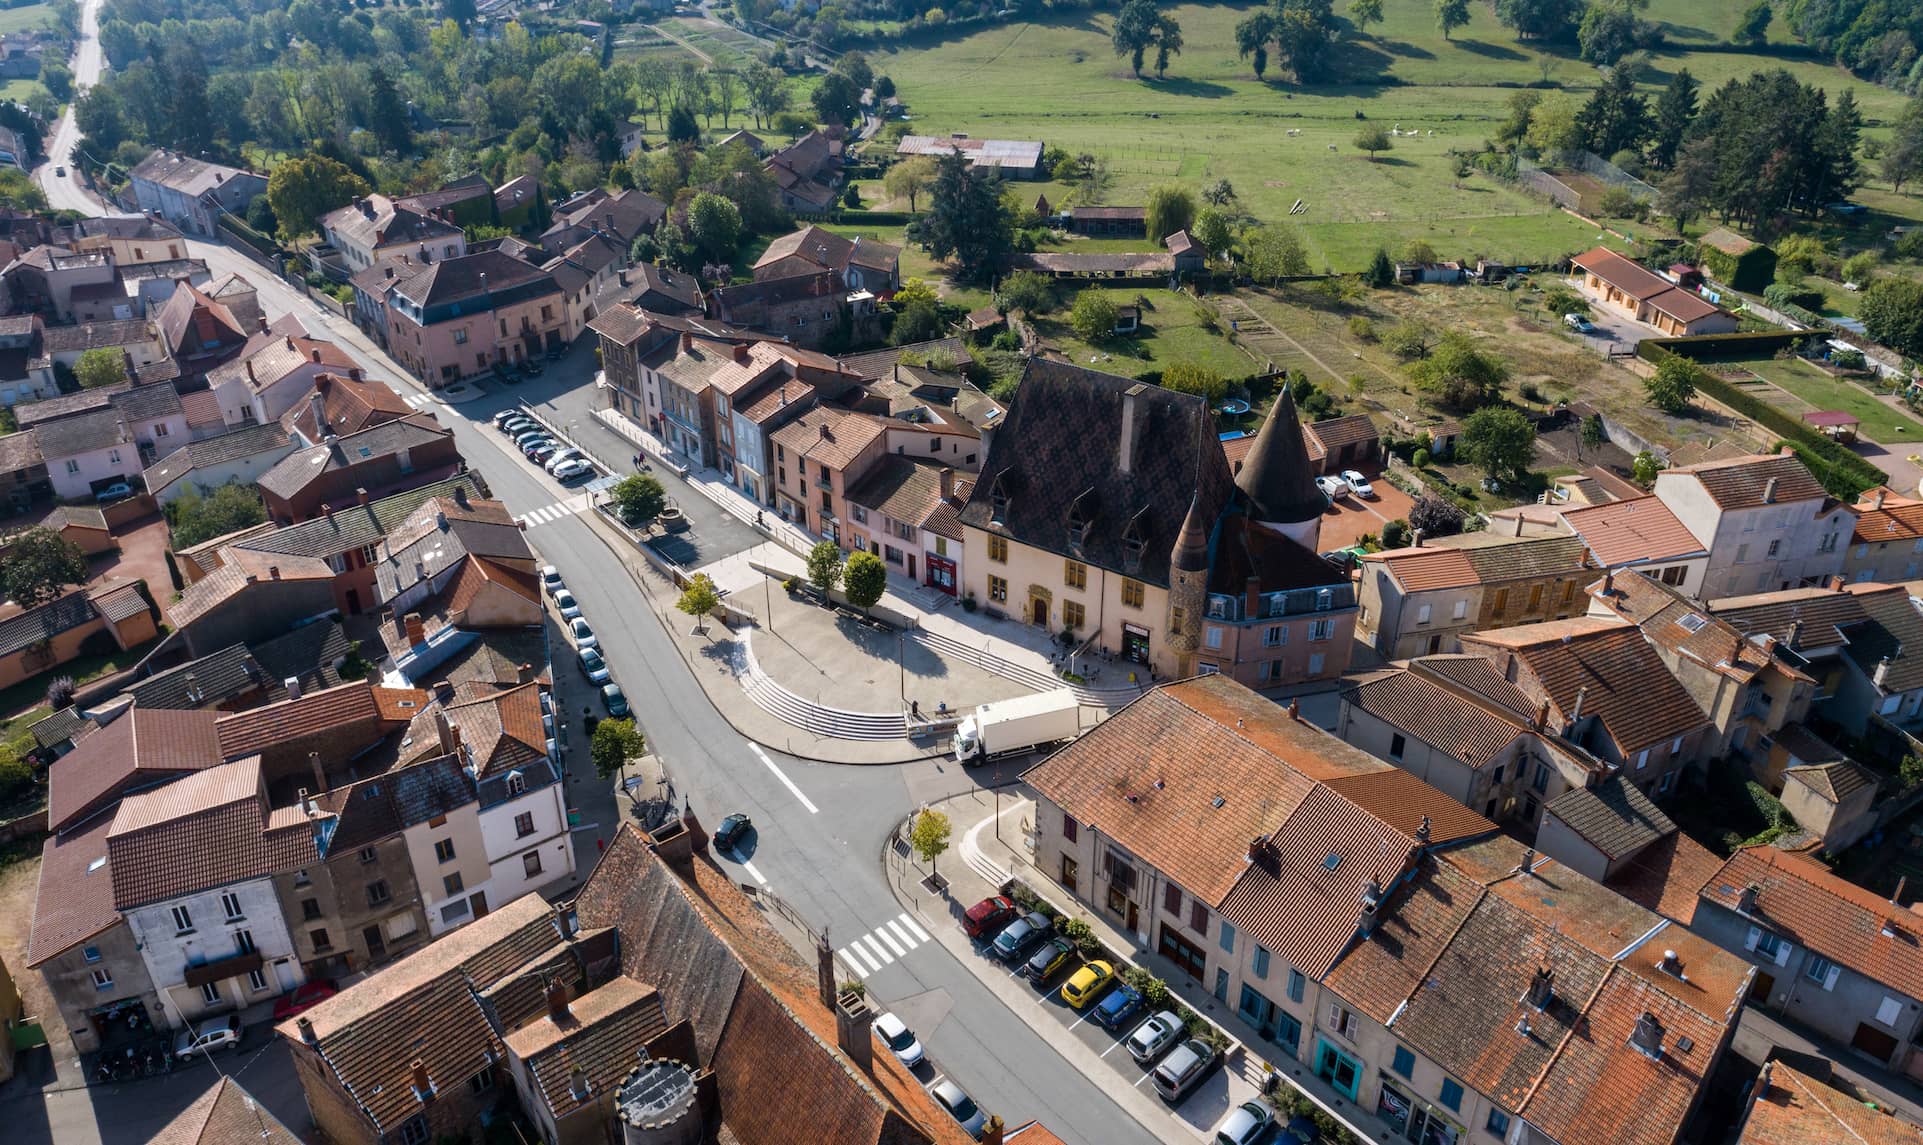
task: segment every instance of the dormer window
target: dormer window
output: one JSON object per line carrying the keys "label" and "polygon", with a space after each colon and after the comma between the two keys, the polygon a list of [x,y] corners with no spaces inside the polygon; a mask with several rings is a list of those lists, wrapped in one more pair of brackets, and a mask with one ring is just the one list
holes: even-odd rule
{"label": "dormer window", "polygon": [[1078,548],[1085,543],[1094,513],[1092,503],[1092,490],[1080,494],[1070,506],[1068,517],[1068,541],[1071,547]]}
{"label": "dormer window", "polygon": [[1003,524],[1006,519],[1010,498],[1004,480],[999,475],[990,487],[991,519],[994,524]]}
{"label": "dormer window", "polygon": [[1316,610],[1321,611],[1327,610],[1333,607],[1333,590],[1329,588],[1323,588],[1316,591]]}

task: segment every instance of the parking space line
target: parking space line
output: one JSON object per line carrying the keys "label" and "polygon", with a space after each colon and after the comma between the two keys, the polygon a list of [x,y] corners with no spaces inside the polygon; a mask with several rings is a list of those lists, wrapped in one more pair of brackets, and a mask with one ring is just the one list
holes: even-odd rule
{"label": "parking space line", "polygon": [[1151,1076],[1149,1072],[1144,1072],[1142,1076],[1133,1085],[1133,1087],[1138,1087]]}
{"label": "parking space line", "polygon": [[903,947],[885,927],[878,927],[871,933],[870,942],[878,938],[890,948],[897,957],[903,957],[907,952],[907,948]]}
{"label": "parking space line", "polygon": [[911,935],[907,930],[894,920],[890,920],[877,930],[891,931],[899,938],[906,948],[911,949],[919,944],[916,938]]}
{"label": "parking space line", "polygon": [[898,916],[899,923],[903,926],[922,942],[930,941],[930,935],[921,928],[908,914],[904,912]]}
{"label": "parking space line", "polygon": [[1099,1057],[1104,1058],[1116,1049],[1121,1047],[1123,1043],[1118,1040],[1112,1043],[1107,1049],[1103,1050]]}
{"label": "parking space line", "polygon": [[768,881],[751,862],[745,860],[741,862],[742,867],[754,878],[759,885],[766,886]]}
{"label": "parking space line", "polygon": [[1069,1028],[1071,1032],[1087,1021],[1091,1015],[1088,1013],[1083,1013]]}
{"label": "parking space line", "polygon": [[818,808],[801,790],[767,755],[759,745],[751,742],[748,746],[753,753],[781,782],[801,803],[812,814],[818,814]]}
{"label": "parking space line", "polygon": [[856,940],[855,945],[867,942],[866,948],[875,958],[879,959],[879,965],[883,966],[891,964],[895,959],[871,936],[866,936]]}
{"label": "parking space line", "polygon": [[859,950],[852,944],[839,952],[845,961],[864,979],[878,967],[871,965],[867,959],[865,953]]}

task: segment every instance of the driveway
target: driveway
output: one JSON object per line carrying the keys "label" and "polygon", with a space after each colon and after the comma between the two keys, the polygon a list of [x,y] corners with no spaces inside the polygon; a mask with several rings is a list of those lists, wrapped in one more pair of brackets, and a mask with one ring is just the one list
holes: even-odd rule
{"label": "driveway", "polygon": [[1364,469],[1364,474],[1370,478],[1375,498],[1363,499],[1351,493],[1337,499],[1322,519],[1319,543],[1320,550],[1325,552],[1352,546],[1365,534],[1380,535],[1383,526],[1390,520],[1406,519],[1413,506],[1413,499],[1404,491],[1392,485],[1375,469]]}
{"label": "driveway", "polygon": [[[1595,330],[1591,333],[1585,334],[1570,330],[1566,325],[1562,328],[1586,347],[1600,354],[1633,352],[1643,338],[1663,336],[1658,331],[1625,315],[1603,302],[1579,280],[1564,280],[1565,285],[1583,296],[1590,304],[1590,321]],[[1556,320],[1561,323],[1561,315]]]}

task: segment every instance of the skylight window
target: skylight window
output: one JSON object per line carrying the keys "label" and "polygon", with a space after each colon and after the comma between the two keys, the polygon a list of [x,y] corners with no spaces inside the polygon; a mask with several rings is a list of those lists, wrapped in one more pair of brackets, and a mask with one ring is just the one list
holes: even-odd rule
{"label": "skylight window", "polygon": [[1328,871],[1335,871],[1341,863],[1341,857],[1339,854],[1331,854],[1324,860],[1323,864]]}
{"label": "skylight window", "polygon": [[1691,612],[1678,621],[1678,624],[1688,632],[1692,634],[1700,632],[1707,624],[1707,618],[1697,613]]}

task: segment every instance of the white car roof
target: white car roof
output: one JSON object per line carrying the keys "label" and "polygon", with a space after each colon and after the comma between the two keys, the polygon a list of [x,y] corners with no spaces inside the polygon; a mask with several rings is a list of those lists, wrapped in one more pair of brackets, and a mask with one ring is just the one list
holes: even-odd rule
{"label": "white car roof", "polygon": [[905,1023],[891,1012],[885,1012],[877,1017],[874,1021],[875,1028],[881,1031],[884,1036],[892,1038],[906,1032],[907,1030]]}

